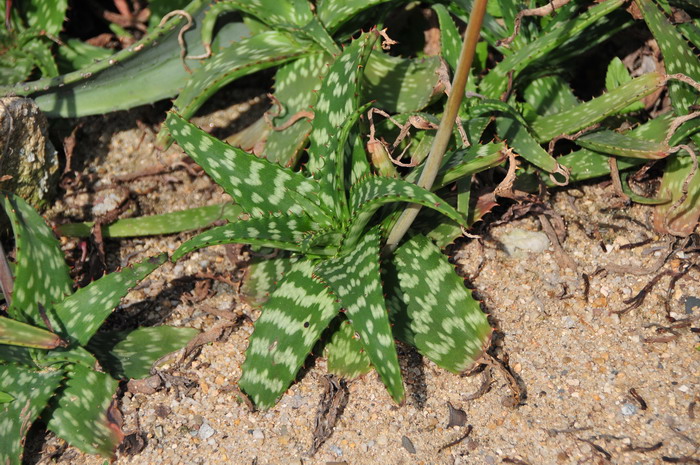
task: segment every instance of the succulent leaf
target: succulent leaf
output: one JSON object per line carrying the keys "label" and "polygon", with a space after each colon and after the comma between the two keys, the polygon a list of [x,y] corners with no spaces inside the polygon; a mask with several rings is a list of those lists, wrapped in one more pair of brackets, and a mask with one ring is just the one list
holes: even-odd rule
{"label": "succulent leaf", "polygon": [[8,318],[0,316],[0,344],[45,349],[52,349],[58,347],[61,342],[60,337],[54,333],[41,328]]}
{"label": "succulent leaf", "polygon": [[116,390],[118,382],[107,374],[98,372],[82,365],[73,365],[68,373],[68,377],[65,383],[65,389],[58,394],[55,407],[47,423],[48,429],[71,444],[88,453],[112,457],[117,446],[122,441],[124,434],[109,412]]}
{"label": "succulent leaf", "polygon": [[491,332],[486,316],[481,310],[479,303],[465,287],[463,282],[437,246],[423,235],[416,235],[396,249],[393,260],[387,262],[384,275],[387,298],[396,337],[415,346],[418,351],[446,370],[457,373],[465,371],[482,352],[489,339]]}
{"label": "succulent leaf", "polygon": [[[693,161],[687,151],[683,150],[669,157],[657,196],[662,199],[670,199],[670,202],[655,207],[653,222],[655,230],[661,233],[682,236],[688,236],[694,232],[700,218],[700,171],[694,170]],[[695,173],[687,185],[687,194],[684,194],[683,186],[691,173]],[[685,196],[683,202],[677,205],[683,196]]]}
{"label": "succulent leaf", "polygon": [[606,118],[619,112],[629,105],[650,94],[664,84],[665,80],[660,74],[653,72],[642,75],[601,96],[588,101],[568,110],[555,114],[538,118],[532,124],[532,128],[541,143],[563,134],[570,134],[599,122]]}
{"label": "succulent leaf", "polygon": [[[113,223],[102,226],[102,237],[127,237],[157,235],[170,234],[204,228],[217,221],[224,220],[234,221],[244,212],[240,206],[228,202],[226,203],[193,208],[156,215],[120,219]],[[63,224],[57,227],[59,234],[71,237],[86,237],[90,235],[94,222],[89,222]]]}
{"label": "succulent leaf", "polygon": [[532,164],[549,173],[561,172],[561,168],[554,157],[544,150],[534,137],[530,133],[527,127],[523,125],[509,114],[495,118],[499,136],[521,156]]}
{"label": "succulent leaf", "polygon": [[366,353],[395,402],[400,403],[404,397],[404,390],[394,341],[384,300],[379,266],[380,244],[380,234],[378,226],[366,233],[354,248],[344,255],[321,261],[314,272],[329,285],[346,311],[346,315],[354,330],[360,334],[362,344]]}
{"label": "succulent leaf", "polygon": [[41,217],[21,198],[9,193],[2,193],[3,206],[11,221],[16,243],[17,255],[17,265],[14,270],[15,280],[12,303],[8,309],[9,316],[19,321],[45,328],[40,307],[49,308],[56,302],[60,301],[72,291],[72,281],[59,244],[53,233]]}
{"label": "succulent leaf", "polygon": [[462,40],[459,31],[446,7],[440,3],[432,6],[433,9],[437,14],[440,27],[440,35],[441,53],[443,58],[453,71],[456,70],[462,44]]}
{"label": "succulent leaf", "polygon": [[261,305],[268,300],[270,293],[275,288],[286,272],[290,271],[297,258],[288,256],[283,253],[280,256],[269,259],[255,259],[246,269],[246,273],[240,291],[242,296],[250,305],[257,306]]}
{"label": "succulent leaf", "polygon": [[0,462],[4,465],[21,465],[24,446],[24,437],[32,424],[44,408],[59,386],[64,376],[64,372],[60,370],[50,370],[38,372],[25,367],[16,366],[11,364],[0,364],[0,390],[13,398],[13,402],[0,403]]}
{"label": "succulent leaf", "polygon": [[387,2],[388,0],[347,0],[343,1],[331,0],[319,0],[317,4],[316,9],[319,18],[329,32],[335,31],[347,21],[368,8]]}
{"label": "succulent leaf", "polygon": [[62,30],[68,4],[68,0],[29,0],[31,1],[22,2],[21,7],[27,20],[27,25],[37,31],[43,31],[47,34],[57,36]]}
{"label": "succulent leaf", "polygon": [[[170,113],[166,121],[169,130],[178,143],[234,200],[246,212],[254,216],[258,216],[278,211],[299,214],[304,213],[298,202],[299,195],[309,200],[307,208],[319,203],[314,197],[319,189],[318,183],[305,177],[300,173],[283,168],[276,164],[259,158],[240,149],[228,145],[194,126],[175,113]],[[317,218],[324,216],[323,210],[319,208],[305,212]],[[298,196],[293,198],[292,192]]]}
{"label": "succulent leaf", "polygon": [[81,345],[85,345],[130,289],[167,260],[167,254],[160,254],[137,264],[109,274],[80,289],[54,307],[55,315],[58,321],[54,323],[66,340]]}
{"label": "succulent leaf", "polygon": [[352,379],[371,371],[370,359],[365,351],[359,335],[354,329],[350,322],[345,319],[343,319],[338,330],[334,332],[329,343],[324,348],[324,353],[327,359],[327,369],[329,372],[348,379]]}
{"label": "succulent leaf", "polygon": [[307,233],[318,229],[319,225],[306,215],[290,215],[276,214],[262,217],[257,217],[239,221],[207,230],[182,244],[174,253],[172,259],[177,260],[191,251],[207,246],[232,243],[243,243],[294,251],[301,251],[302,247],[301,243]]}
{"label": "succulent leaf", "polygon": [[[622,61],[617,56],[611,60],[607,70],[605,82],[608,91],[618,87],[621,85],[631,81],[632,77]],[[625,113],[642,110],[644,106],[643,102],[637,101],[620,111],[620,113]]]}
{"label": "succulent leaf", "polygon": [[536,79],[529,83],[524,92],[525,101],[530,104],[538,115],[546,116],[565,111],[579,104],[580,103],[566,81],[560,75],[551,75]]}
{"label": "succulent leaf", "polygon": [[584,135],[576,139],[577,145],[598,152],[618,156],[633,158],[651,159],[652,160],[664,158],[668,155],[669,146],[662,142],[651,141],[623,134],[608,130],[602,130]]}
{"label": "succulent leaf", "polygon": [[296,262],[272,293],[255,325],[255,329],[250,339],[239,385],[258,407],[267,408],[272,407],[294,379],[299,369],[323,331],[338,313],[339,305],[326,286],[312,276],[314,262],[307,260]]}
{"label": "succulent leaf", "polygon": [[192,328],[179,328],[166,326],[139,328],[133,331],[111,332],[99,332],[90,340],[88,347],[96,356],[102,368],[109,372],[115,379],[139,379],[150,375],[154,363],[164,356],[185,346],[199,331]]}

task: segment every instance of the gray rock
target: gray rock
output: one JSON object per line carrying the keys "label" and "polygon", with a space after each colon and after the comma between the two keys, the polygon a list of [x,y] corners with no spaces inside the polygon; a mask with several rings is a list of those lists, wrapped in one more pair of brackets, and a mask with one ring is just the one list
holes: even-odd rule
{"label": "gray rock", "polygon": [[549,239],[545,233],[541,232],[524,230],[516,227],[499,238],[509,256],[519,256],[526,252],[541,253],[549,247],[550,243]]}
{"label": "gray rock", "polygon": [[56,151],[48,138],[47,119],[31,99],[19,97],[2,97],[0,101],[0,190],[10,191],[25,199],[31,205],[36,208],[40,207],[48,201],[55,191],[59,165]]}
{"label": "gray rock", "polygon": [[252,433],[253,438],[259,440],[263,440],[265,437],[263,431],[260,429],[254,429]]}
{"label": "gray rock", "polygon": [[621,413],[626,416],[630,416],[636,414],[637,412],[637,406],[633,404],[629,403],[624,403],[621,409]]}
{"label": "gray rock", "polygon": [[203,422],[199,429],[198,434],[197,432],[198,437],[202,440],[207,440],[217,432],[206,422]]}

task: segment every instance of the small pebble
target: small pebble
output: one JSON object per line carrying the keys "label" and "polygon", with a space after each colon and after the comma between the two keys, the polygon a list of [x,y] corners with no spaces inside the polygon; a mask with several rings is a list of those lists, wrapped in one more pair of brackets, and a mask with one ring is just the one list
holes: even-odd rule
{"label": "small pebble", "polygon": [[199,429],[198,433],[197,434],[200,439],[205,440],[209,439],[210,437],[214,435],[216,431],[207,423],[203,422]]}
{"label": "small pebble", "polygon": [[411,454],[415,454],[416,450],[412,442],[408,437],[404,436],[402,436],[402,438],[401,442],[403,447]]}
{"label": "small pebble", "polygon": [[685,385],[682,385],[678,387],[678,390],[684,393],[687,393],[691,390],[690,389],[689,387]]}
{"label": "small pebble", "polygon": [[260,429],[254,429],[252,433],[253,438],[257,440],[263,440],[265,437],[263,431]]}
{"label": "small pebble", "polygon": [[624,415],[628,416],[633,415],[637,413],[637,406],[633,404],[629,403],[624,403],[621,409],[621,413]]}
{"label": "small pebble", "polygon": [[524,230],[524,229],[515,228],[502,236],[500,239],[507,253],[511,256],[516,256],[524,252],[540,253],[546,250],[549,246],[550,242],[546,234],[542,232]]}
{"label": "small pebble", "polygon": [[343,453],[342,449],[339,447],[335,445],[330,445],[329,448],[330,451],[338,457],[342,457]]}
{"label": "small pebble", "polygon": [[566,316],[562,318],[562,322],[565,328],[570,329],[576,327],[576,321],[570,316]]}

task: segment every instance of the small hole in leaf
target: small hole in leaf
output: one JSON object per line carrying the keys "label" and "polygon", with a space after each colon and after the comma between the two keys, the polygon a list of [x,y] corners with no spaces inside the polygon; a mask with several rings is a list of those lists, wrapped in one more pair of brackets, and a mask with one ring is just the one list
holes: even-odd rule
{"label": "small hole in leaf", "polygon": [[304,327],[307,328],[311,325],[309,323],[308,321],[304,323]]}

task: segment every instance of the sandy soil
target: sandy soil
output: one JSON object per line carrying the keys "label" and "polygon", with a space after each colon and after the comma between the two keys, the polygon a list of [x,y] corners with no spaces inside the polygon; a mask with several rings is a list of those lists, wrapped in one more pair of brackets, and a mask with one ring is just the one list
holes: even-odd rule
{"label": "sandy soil", "polygon": [[[324,388],[325,360],[318,359],[272,410],[252,413],[234,392],[252,323],[241,315],[255,319],[259,313],[241,302],[233,285],[203,278],[201,273],[220,273],[236,284],[241,271],[220,246],[199,250],[175,265],[167,263],[126,298],[117,313],[122,322],[143,319],[149,324],[163,323],[207,329],[222,325],[222,338],[203,347],[200,354],[188,364],[177,364],[176,358],[159,368],[167,379],[163,388],[152,394],[126,392],[121,401],[126,434],[134,433],[128,447],[119,453],[115,464],[497,464],[643,464],[699,463],[700,418],[700,354],[695,349],[699,337],[688,326],[669,329],[664,303],[672,278],[663,276],[639,307],[617,314],[658,272],[649,272],[671,245],[648,229],[648,207],[620,208],[610,188],[594,185],[554,195],[552,208],[565,219],[568,233],[562,247],[577,264],[577,271],[559,266],[563,256],[545,242],[545,251],[507,250],[513,231],[538,232],[542,227],[535,216],[488,228],[482,249],[474,239],[454,248],[454,260],[464,271],[496,330],[494,354],[510,363],[512,381],[496,366],[470,377],[449,374],[405,347],[400,351],[408,397],[404,405],[395,406],[374,373],[348,382],[349,401],[331,436],[313,456],[309,455],[317,409]],[[94,120],[82,129],[76,156],[90,158],[83,170],[90,188],[109,189],[116,178],[162,164],[169,166],[185,157],[176,146],[161,155],[153,151],[153,135],[136,126],[139,111]],[[125,183],[138,214],[151,214],[222,201],[226,196],[204,176],[196,177],[181,169],[165,175],[147,176]],[[106,242],[111,268],[162,251],[172,251],[188,234]],[[692,327],[700,326],[700,285],[696,269],[677,282],[670,296],[671,315],[677,319],[693,319]],[[43,463],[102,464],[104,459],[85,455],[49,435],[29,461]],[[89,219],[90,205],[100,202],[100,189],[95,194],[77,193],[66,196],[50,213]],[[680,271],[698,255],[673,253],[659,271]],[[206,300],[192,299],[197,281],[211,283]],[[514,408],[513,380],[524,399]],[[448,427],[449,405],[465,413],[452,412],[457,425]],[[627,245],[649,239],[649,244],[626,249]],[[70,251],[78,241],[65,240],[65,248]],[[487,382],[490,389],[482,395],[474,396]]]}

